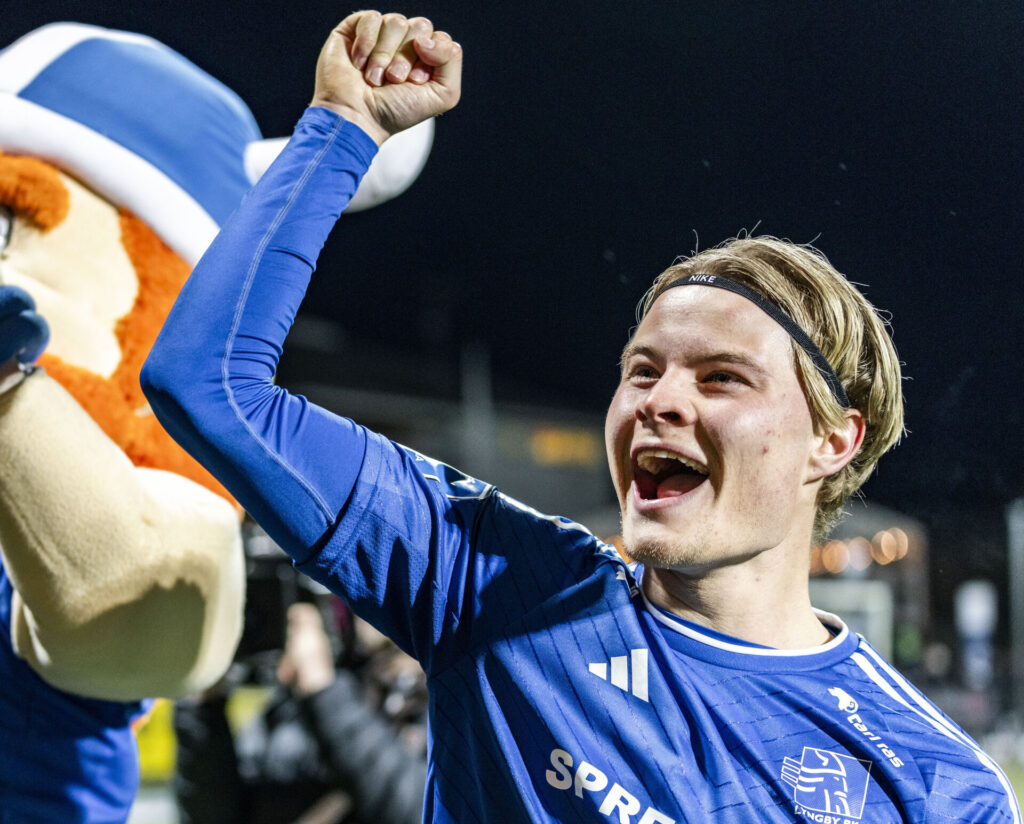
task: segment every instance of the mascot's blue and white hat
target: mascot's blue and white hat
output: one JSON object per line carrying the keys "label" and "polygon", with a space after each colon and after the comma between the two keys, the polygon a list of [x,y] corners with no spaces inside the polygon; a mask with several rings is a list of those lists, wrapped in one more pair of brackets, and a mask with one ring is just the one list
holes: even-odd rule
{"label": "mascot's blue and white hat", "polygon": [[[264,140],[250,110],[237,94],[170,48],[148,36],[74,23],[54,23],[30,32],[0,52],[0,151],[39,157],[57,165],[114,204],[130,209],[191,265],[195,264],[215,235],[219,227],[285,144],[287,138]],[[424,165],[432,143],[433,121],[429,120],[388,140],[376,157],[348,211],[372,207],[400,193],[414,181]]]}

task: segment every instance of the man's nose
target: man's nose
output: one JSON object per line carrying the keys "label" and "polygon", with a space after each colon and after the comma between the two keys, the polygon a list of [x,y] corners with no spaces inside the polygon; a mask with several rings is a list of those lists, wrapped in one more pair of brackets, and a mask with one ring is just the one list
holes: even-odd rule
{"label": "man's nose", "polygon": [[645,393],[637,405],[636,414],[638,420],[642,422],[653,422],[677,425],[690,425],[696,420],[692,383],[680,377],[663,376],[658,382]]}

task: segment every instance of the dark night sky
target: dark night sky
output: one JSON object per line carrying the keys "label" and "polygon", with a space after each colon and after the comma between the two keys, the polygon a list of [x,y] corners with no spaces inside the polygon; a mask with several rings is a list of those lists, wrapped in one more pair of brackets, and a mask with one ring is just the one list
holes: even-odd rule
{"label": "dark night sky", "polygon": [[[311,295],[317,313],[336,318],[355,336],[388,336],[416,347],[454,353],[462,342],[481,341],[491,348],[499,393],[601,413],[615,383],[617,355],[633,322],[635,302],[652,278],[677,256],[749,229],[814,243],[877,304],[892,312],[896,343],[905,365],[909,435],[869,484],[868,496],[938,524],[971,507],[997,517],[1005,502],[1024,493],[1024,443],[1021,406],[1024,230],[1022,184],[1024,8],[1019,2],[728,2],[627,3],[523,0],[500,4],[476,1],[403,5],[396,10],[429,15],[465,46],[464,102],[439,121],[432,157],[416,185],[397,202],[342,222],[325,252]],[[53,2],[10,4],[3,14],[4,43],[47,21],[71,19],[148,33],[178,50],[233,88],[248,102],[266,136],[285,135],[309,98],[316,55],[330,27],[349,10],[327,3]]]}

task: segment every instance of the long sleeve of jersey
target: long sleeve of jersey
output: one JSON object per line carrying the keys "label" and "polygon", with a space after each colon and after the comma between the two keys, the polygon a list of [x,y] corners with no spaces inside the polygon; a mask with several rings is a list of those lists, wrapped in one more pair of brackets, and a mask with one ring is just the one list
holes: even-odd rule
{"label": "long sleeve of jersey", "polygon": [[357,187],[377,148],[359,128],[324,109],[311,108],[304,114],[286,148],[226,224],[185,285],[144,367],[142,382],[153,409],[167,430],[223,482],[237,499],[298,562],[304,561],[334,522],[349,495],[363,456],[365,434],[358,427],[274,385],[273,379],[283,343],[303,297],[324,241]]}
{"label": "long sleeve of jersey", "polygon": [[[323,243],[371,159],[375,145],[359,129],[321,108],[307,110],[287,147],[225,225],[183,289],[144,367],[142,381],[151,405],[166,429],[219,479],[305,572],[346,599],[355,611],[416,657],[428,672],[502,629],[511,618],[578,578],[593,554],[573,550],[594,544],[593,536],[574,525],[565,553],[552,553],[550,535],[568,528],[560,520],[526,515],[526,508],[492,494],[492,488],[316,406],[272,383],[276,364]],[[330,275],[358,277],[359,261],[350,272]]]}

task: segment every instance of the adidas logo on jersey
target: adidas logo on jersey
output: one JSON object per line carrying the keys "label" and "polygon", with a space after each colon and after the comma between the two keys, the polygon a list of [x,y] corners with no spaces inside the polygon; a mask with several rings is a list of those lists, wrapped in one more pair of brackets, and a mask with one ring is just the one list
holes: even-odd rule
{"label": "adidas logo on jersey", "polygon": [[629,656],[614,656],[610,658],[610,664],[603,662],[588,664],[589,672],[619,688],[648,703],[648,650],[644,648],[630,650]]}

